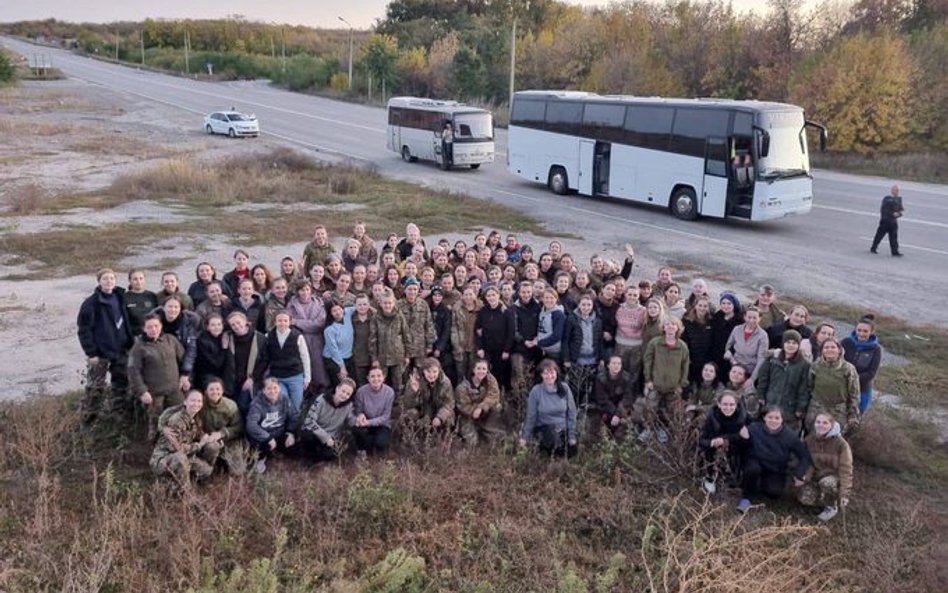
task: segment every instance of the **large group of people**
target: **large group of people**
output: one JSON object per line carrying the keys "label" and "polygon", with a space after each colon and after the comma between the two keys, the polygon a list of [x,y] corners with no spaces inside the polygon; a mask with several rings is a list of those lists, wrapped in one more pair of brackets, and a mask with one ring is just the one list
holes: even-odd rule
{"label": "large group of people", "polygon": [[135,410],[144,410],[154,472],[182,484],[211,475],[219,466],[232,473],[265,472],[267,460],[277,452],[315,462],[388,454],[393,438],[416,444],[416,437],[457,438],[467,446],[498,442],[508,435],[551,456],[572,457],[586,443],[605,438],[660,447],[681,435],[691,435],[703,470],[703,488],[713,496],[722,480],[742,489],[738,510],[746,511],[759,496],[782,496],[791,473],[801,503],[822,506],[821,520],[829,520],[850,500],[853,456],[846,441],[870,405],[881,354],[871,315],[860,319],[851,335],[841,341],[832,322],[811,327],[809,310],[801,304],[783,308],[772,285],[763,285],[751,303],[729,290],[714,298],[706,282],[696,278],[683,289],[671,268],[662,267],[654,280],[633,277],[635,251],[628,243],[618,262],[596,254],[584,265],[555,240],[539,255],[513,235],[477,233],[472,241],[426,243],[415,224],[377,244],[358,222],[338,253],[324,225],[316,227],[300,258],[286,257],[273,269],[237,249],[232,269],[221,275],[211,262],[200,262],[186,291],[174,271],[163,273],[159,292],[148,291],[144,270],[130,270],[127,288],[120,287],[114,270],[100,270],[95,292],[82,303],[78,318],[78,336],[88,360],[83,415],[85,428],[107,413],[127,421]]}

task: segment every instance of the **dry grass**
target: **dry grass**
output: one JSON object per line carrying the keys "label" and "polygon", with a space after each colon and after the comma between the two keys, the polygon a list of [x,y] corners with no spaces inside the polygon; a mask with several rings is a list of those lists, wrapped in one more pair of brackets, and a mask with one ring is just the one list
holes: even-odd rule
{"label": "dry grass", "polygon": [[28,183],[10,188],[5,197],[5,202],[9,213],[15,215],[21,215],[32,214],[42,209],[48,200],[45,190],[39,185],[32,183]]}
{"label": "dry grass", "polygon": [[[0,482],[7,500],[0,510],[0,589],[11,591],[239,591],[630,591],[749,591],[750,582],[767,583],[772,591],[829,591],[829,585],[852,586],[853,580],[841,564],[819,564],[821,530],[780,519],[752,525],[701,499],[680,492],[690,483],[658,481],[634,447],[622,454],[636,471],[623,473],[601,458],[605,450],[589,450],[575,463],[539,460],[525,452],[446,450],[438,444],[420,445],[399,455],[398,461],[377,462],[358,470],[349,464],[310,469],[291,462],[274,462],[265,479],[238,480],[217,476],[211,484],[173,499],[145,470],[149,451],[140,444],[98,434],[86,439],[79,453],[49,472],[61,487],[48,493],[57,529],[47,529],[42,539],[33,537],[39,483],[16,477],[33,475],[42,464],[34,460],[65,457],[58,440],[32,439],[26,431],[40,421],[51,421],[49,432],[68,444],[75,417],[55,422],[56,412],[66,412],[64,399],[1,408],[0,448],[8,450],[36,440],[45,454],[8,458]],[[728,578],[710,578],[719,571]]]}
{"label": "dry grass", "polygon": [[826,153],[812,152],[810,161],[814,167],[852,173],[938,183],[944,183],[948,176],[948,154],[941,153],[899,154],[884,154],[877,157],[869,157],[860,155],[830,152]]}
{"label": "dry grass", "polygon": [[[233,157],[206,164],[176,158],[118,179],[105,191],[58,197],[47,204],[43,211],[57,212],[74,207],[108,208],[130,200],[150,200],[183,206],[195,216],[191,222],[172,224],[136,223],[48,231],[30,234],[6,234],[0,238],[0,254],[10,263],[28,264],[36,275],[90,273],[107,263],[114,265],[130,254],[148,248],[146,244],[177,235],[200,235],[212,228],[214,233],[228,235],[233,242],[246,246],[283,244],[307,239],[317,223],[326,225],[332,234],[348,234],[356,218],[364,221],[370,233],[378,237],[413,220],[431,234],[489,225],[499,228],[544,234],[539,223],[517,211],[495,203],[464,196],[421,189],[411,184],[386,180],[374,172],[346,166],[325,166],[295,151],[280,149],[267,153]],[[271,203],[281,207],[222,213],[221,207],[239,204]],[[286,206],[316,203],[325,209],[288,212]],[[361,205],[354,213],[332,207]]]}

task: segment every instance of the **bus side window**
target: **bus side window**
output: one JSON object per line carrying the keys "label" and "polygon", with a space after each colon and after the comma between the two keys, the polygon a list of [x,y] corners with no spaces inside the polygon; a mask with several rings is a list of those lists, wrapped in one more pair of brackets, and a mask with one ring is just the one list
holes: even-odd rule
{"label": "bus side window", "polygon": [[707,140],[707,149],[705,171],[706,174],[720,177],[728,177],[728,171],[727,144],[725,139],[710,137]]}

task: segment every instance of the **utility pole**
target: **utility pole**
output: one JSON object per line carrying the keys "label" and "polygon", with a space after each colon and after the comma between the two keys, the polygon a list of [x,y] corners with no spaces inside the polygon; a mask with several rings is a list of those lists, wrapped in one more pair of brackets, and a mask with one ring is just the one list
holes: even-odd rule
{"label": "utility pole", "polygon": [[284,30],[281,26],[282,50],[282,73],[285,74],[286,72],[286,53],[285,34]]}
{"label": "utility pole", "polygon": [[512,107],[513,96],[515,91],[515,76],[516,54],[516,40],[517,18],[518,17],[514,16],[512,25],[511,40],[510,66],[509,81],[509,93],[508,110]]}
{"label": "utility pole", "polygon": [[140,30],[140,41],[141,59],[141,63],[143,67],[145,64],[145,50],[144,43],[143,30]]}
{"label": "utility pole", "polygon": [[348,89],[350,92],[352,88],[353,68],[353,26],[345,19],[341,15],[337,18],[349,27],[349,48],[348,71]]}
{"label": "utility pole", "polygon": [[185,32],[185,42],[184,44],[185,54],[186,74],[190,74],[189,61],[189,55],[190,45],[189,36],[189,32],[187,29]]}
{"label": "utility pole", "polygon": [[115,61],[118,62],[119,56],[119,49],[120,35],[118,31],[116,31],[115,48]]}

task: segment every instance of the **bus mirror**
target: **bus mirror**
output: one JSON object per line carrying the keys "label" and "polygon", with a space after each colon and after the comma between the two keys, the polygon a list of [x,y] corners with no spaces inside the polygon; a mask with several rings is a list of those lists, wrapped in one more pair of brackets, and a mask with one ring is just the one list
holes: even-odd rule
{"label": "bus mirror", "polygon": [[810,121],[806,121],[804,126],[816,128],[818,130],[820,147],[821,152],[825,151],[827,146],[828,140],[828,131],[826,127],[820,124]]}
{"label": "bus mirror", "polygon": [[760,129],[757,130],[758,148],[758,154],[759,158],[765,158],[769,155],[770,137],[769,133],[767,131]]}

